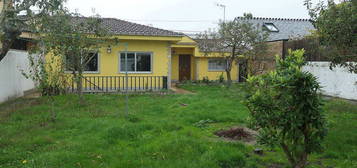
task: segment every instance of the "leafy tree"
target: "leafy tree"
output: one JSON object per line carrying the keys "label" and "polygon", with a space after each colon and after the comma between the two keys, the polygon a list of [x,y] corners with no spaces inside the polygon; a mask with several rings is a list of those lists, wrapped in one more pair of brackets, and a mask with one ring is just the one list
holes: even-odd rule
{"label": "leafy tree", "polygon": [[347,67],[351,73],[352,72],[357,73],[357,63],[351,63],[353,62],[357,62],[357,0],[343,0],[341,3],[337,4],[332,0],[327,0],[327,4],[322,1],[314,6],[310,0],[305,0],[305,4],[313,21],[314,25],[317,29],[316,33],[320,40],[322,45],[328,48],[331,54],[329,54],[332,62],[331,64],[331,68],[338,66]]}
{"label": "leafy tree", "polygon": [[263,32],[260,26],[249,22],[249,19],[253,16],[250,14],[245,14],[245,18],[236,18],[232,21],[224,22],[219,22],[219,28],[218,32],[211,31],[209,30],[202,34],[198,35],[198,38],[200,46],[200,50],[204,52],[206,56],[207,54],[217,52],[222,54],[218,55],[222,57],[227,61],[226,72],[228,86],[232,83],[231,77],[231,72],[234,61],[238,61],[241,56],[245,56],[246,59],[250,60],[254,59],[266,51],[267,46],[265,42],[268,37],[268,32]]}
{"label": "leafy tree", "polygon": [[[93,52],[98,52],[104,45],[108,46],[108,44],[114,43],[118,40],[112,38],[106,29],[102,25],[102,19],[97,15],[89,17],[83,17],[76,13],[71,13],[66,10],[64,10],[53,15],[41,18],[41,20],[35,20],[40,24],[33,24],[38,26],[38,32],[40,35],[37,39],[37,47],[33,49],[36,51],[43,51],[42,57],[47,57],[42,59],[50,60],[43,66],[43,70],[47,71],[46,76],[40,76],[47,80],[48,72],[52,74],[61,74],[63,75],[65,71],[70,71],[72,75],[67,74],[66,77],[71,76],[75,83],[77,93],[80,98],[80,102],[82,102],[82,84],[84,68],[90,60],[94,57]],[[51,84],[53,78],[49,78]]]}
{"label": "leafy tree", "polygon": [[51,15],[52,13],[62,9],[64,0],[0,0],[0,3],[4,4],[2,9],[0,9],[0,61],[4,58],[6,54],[13,44],[15,40],[19,38],[19,37],[23,31],[32,31],[36,32],[36,30],[33,30],[34,26],[29,25],[29,20],[36,19],[43,16]]}
{"label": "leafy tree", "polygon": [[260,134],[259,141],[260,143],[272,146],[280,146],[284,152],[290,163],[293,168],[305,168],[309,154],[321,150],[321,143],[326,134],[326,123],[322,107],[322,100],[319,93],[320,86],[316,78],[311,73],[302,71],[301,68],[305,63],[303,58],[304,50],[299,50],[293,51],[289,50],[289,56],[284,60],[277,57],[277,66],[275,71],[259,76],[255,76],[249,77],[247,91],[249,94],[247,98],[246,104],[250,111],[252,126],[259,130]]}

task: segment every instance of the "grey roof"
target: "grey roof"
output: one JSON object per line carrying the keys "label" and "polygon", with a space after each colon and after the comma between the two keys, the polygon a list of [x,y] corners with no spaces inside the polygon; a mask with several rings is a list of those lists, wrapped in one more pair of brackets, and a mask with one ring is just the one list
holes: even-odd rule
{"label": "grey roof", "polygon": [[[115,34],[118,35],[133,35],[154,36],[184,36],[184,34],[172,31],[156,28],[149,26],[139,24],[122,20],[114,18],[100,18],[102,26],[109,31],[109,33]],[[85,21],[86,17],[75,17],[74,16],[73,21],[79,23]]]}
{"label": "grey roof", "polygon": [[[254,24],[263,28],[263,24],[266,23],[272,23],[277,27],[279,31],[277,32],[271,32],[269,36],[268,41],[286,40],[289,39],[302,37],[310,34],[310,31],[315,29],[310,20],[308,19],[296,19],[276,18],[267,18],[253,17],[252,19],[248,19],[248,21]],[[241,17],[238,17],[235,19],[239,19],[241,20],[245,18]]]}

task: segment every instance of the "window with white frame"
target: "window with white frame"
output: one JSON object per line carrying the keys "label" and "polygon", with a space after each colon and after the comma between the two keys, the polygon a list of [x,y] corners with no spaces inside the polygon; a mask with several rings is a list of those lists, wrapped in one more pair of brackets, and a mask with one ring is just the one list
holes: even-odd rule
{"label": "window with white frame", "polygon": [[224,71],[226,69],[227,65],[227,61],[225,59],[221,58],[222,59],[209,59],[208,62],[208,70],[211,71]]}
{"label": "window with white frame", "polygon": [[263,24],[265,28],[271,32],[279,32],[279,29],[272,23],[265,23]]}
{"label": "window with white frame", "polygon": [[[82,58],[81,63],[83,64],[84,62],[83,68],[84,72],[98,72],[99,70],[99,56],[98,52],[90,52],[84,61]],[[73,71],[75,66],[74,65],[73,60],[75,58],[67,57],[66,58],[66,70],[69,71]],[[75,69],[76,71],[79,69]]]}
{"label": "window with white frame", "polygon": [[[127,70],[128,72],[135,73],[150,73],[152,70],[152,53],[148,52],[126,52],[128,53],[122,52],[124,53],[120,53],[120,72],[124,72]],[[125,58],[127,58],[127,65],[125,68]]]}

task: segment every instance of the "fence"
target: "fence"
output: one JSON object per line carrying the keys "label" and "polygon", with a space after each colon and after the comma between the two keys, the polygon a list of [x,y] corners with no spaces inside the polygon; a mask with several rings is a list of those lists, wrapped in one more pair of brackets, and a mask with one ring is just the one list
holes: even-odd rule
{"label": "fence", "polygon": [[329,62],[309,62],[308,65],[304,66],[302,69],[311,73],[318,78],[318,82],[319,80],[321,87],[322,85],[322,90],[323,94],[331,96],[349,99],[357,100],[357,74],[351,73],[345,68],[339,67],[335,68],[332,70],[329,69]]}
{"label": "fence", "polygon": [[9,99],[19,97],[24,95],[24,92],[35,88],[35,83],[31,80],[27,79],[23,76],[21,71],[28,73],[29,71],[29,66],[28,53],[24,51],[12,50],[10,50],[4,58],[0,62],[0,103],[9,100]]}
{"label": "fence", "polygon": [[[129,91],[131,92],[156,91],[168,90],[167,83],[167,76],[127,76],[129,77],[121,76],[85,76],[81,78],[82,88],[83,93],[111,93]],[[75,79],[72,78],[67,84],[67,90],[70,92],[76,92],[77,88],[78,88]]]}
{"label": "fence", "polygon": [[284,47],[284,53],[287,53],[287,50],[290,49],[295,50],[299,49],[303,49],[305,50],[305,54],[304,54],[306,61],[329,61],[329,54],[331,54],[331,50],[328,49],[320,45],[319,39],[310,37],[310,38],[307,37],[302,39],[291,40],[287,41]]}

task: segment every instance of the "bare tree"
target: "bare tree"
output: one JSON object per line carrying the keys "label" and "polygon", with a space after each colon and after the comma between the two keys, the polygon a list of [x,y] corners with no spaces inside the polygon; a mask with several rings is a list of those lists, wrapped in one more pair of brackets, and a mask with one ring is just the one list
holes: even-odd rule
{"label": "bare tree", "polygon": [[242,58],[246,59],[251,60],[265,52],[266,46],[265,42],[268,37],[268,33],[263,31],[259,25],[255,25],[248,20],[253,17],[250,13],[250,15],[246,14],[243,18],[235,18],[234,20],[226,22],[219,22],[219,30],[216,32],[210,30],[198,35],[199,42],[201,51],[208,55],[211,53],[220,53],[219,56],[224,58],[227,62],[226,70],[227,82],[228,86],[232,83],[231,72],[234,62]]}

